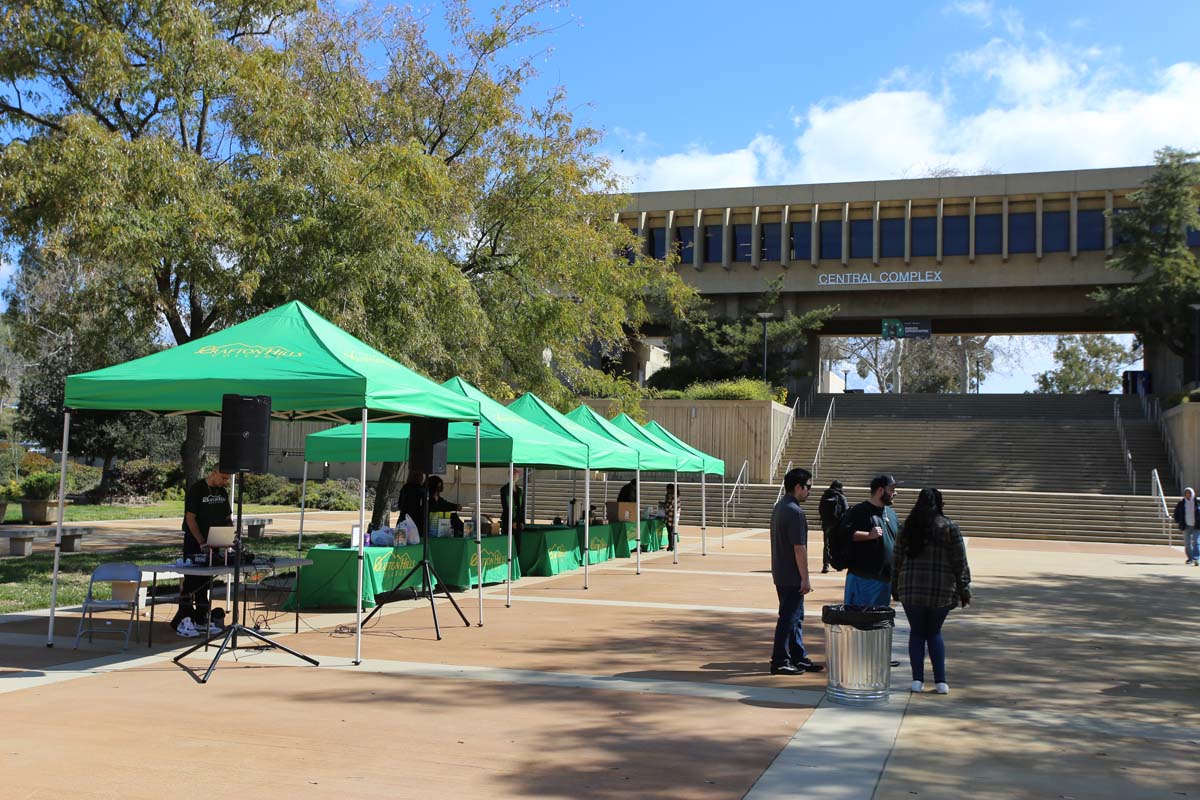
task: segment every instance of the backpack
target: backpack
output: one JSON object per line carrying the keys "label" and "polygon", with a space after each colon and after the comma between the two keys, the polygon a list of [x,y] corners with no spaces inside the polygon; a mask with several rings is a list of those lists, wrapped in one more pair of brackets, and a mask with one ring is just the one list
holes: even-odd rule
{"label": "backpack", "polygon": [[854,531],[850,514],[843,510],[835,526],[830,530],[828,547],[830,564],[835,570],[840,571],[847,569],[851,566],[853,558],[853,539]]}

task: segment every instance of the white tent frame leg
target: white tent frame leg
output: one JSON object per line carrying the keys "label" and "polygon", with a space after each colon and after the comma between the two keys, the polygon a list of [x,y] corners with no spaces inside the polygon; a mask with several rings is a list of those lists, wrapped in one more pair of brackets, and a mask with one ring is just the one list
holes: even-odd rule
{"label": "white tent frame leg", "polygon": [[[636,500],[635,505],[635,523],[636,537],[635,574],[641,575],[640,564],[640,558],[642,538],[641,518],[642,518],[641,510],[642,506],[641,501],[641,483],[640,467],[636,474],[635,493]],[[607,493],[607,478],[605,484]]]}
{"label": "white tent frame leg", "polygon": [[705,473],[701,470],[701,493],[702,497],[701,520],[702,550],[702,556],[707,556],[706,532],[707,528],[706,515],[706,484]]}
{"label": "white tent frame leg", "polygon": [[583,587],[586,591],[589,587],[590,543],[590,492],[591,472],[590,467],[585,474],[584,523],[584,582]]}
{"label": "white tent frame leg", "polygon": [[515,515],[514,494],[514,464],[510,461],[508,476],[508,501],[507,506],[509,510],[506,534],[508,538],[507,547],[506,603],[506,607],[511,608],[511,596],[513,569],[513,536]]}
{"label": "white tent frame leg", "polygon": [[725,499],[725,485],[724,474],[722,474],[720,499],[722,511],[721,542],[721,548],[725,549],[725,540],[727,520],[727,513]]}
{"label": "white tent frame leg", "polygon": [[368,442],[368,409],[364,407],[362,411],[362,428],[360,462],[360,497],[356,592],[356,621],[355,654],[354,665],[361,665],[362,623],[362,589],[364,577],[364,544],[366,531],[365,514],[366,479],[367,450]]}
{"label": "white tent frame leg", "polygon": [[299,528],[297,546],[297,557],[301,558],[304,528],[306,505],[306,495],[309,463],[307,459],[303,462],[302,479],[302,487],[300,509]]}
{"label": "white tent frame leg", "polygon": [[48,649],[54,647],[54,629],[57,600],[58,583],[65,502],[65,486],[68,449],[68,441],[71,415],[69,410],[64,409],[64,419],[60,469],[60,474],[52,580],[51,604],[48,625],[47,644]]}
{"label": "white tent frame leg", "polygon": [[681,494],[679,490],[678,475],[678,471],[673,471],[675,494],[672,515],[670,522],[670,535],[673,540],[673,564],[679,564],[680,538],[678,528],[678,521],[681,517],[680,510],[680,506]]}
{"label": "white tent frame leg", "polygon": [[484,623],[483,616],[484,602],[483,597],[484,567],[482,551],[481,510],[481,475],[480,422],[476,420],[474,424],[475,440],[475,492],[474,523],[477,554],[477,565],[478,583],[477,587],[478,605],[478,627],[482,627]]}

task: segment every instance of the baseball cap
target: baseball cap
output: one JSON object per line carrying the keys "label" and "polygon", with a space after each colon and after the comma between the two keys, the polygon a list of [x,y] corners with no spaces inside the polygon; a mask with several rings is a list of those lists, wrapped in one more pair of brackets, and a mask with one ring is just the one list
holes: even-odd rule
{"label": "baseball cap", "polygon": [[870,490],[873,494],[878,489],[898,484],[897,482],[891,474],[881,474],[872,479],[870,483]]}

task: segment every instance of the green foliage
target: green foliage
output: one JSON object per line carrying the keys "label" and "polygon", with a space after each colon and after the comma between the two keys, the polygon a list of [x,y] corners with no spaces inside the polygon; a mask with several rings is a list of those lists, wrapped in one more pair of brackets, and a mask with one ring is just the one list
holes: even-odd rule
{"label": "green foliage", "polygon": [[[309,482],[305,506],[309,508],[338,511],[351,511],[359,509],[358,480],[329,480],[318,482]],[[368,490],[368,505],[374,495]]]}
{"label": "green foliage", "polygon": [[1054,351],[1055,369],[1035,375],[1037,393],[1073,394],[1094,391],[1112,391],[1120,388],[1122,371],[1139,358],[1138,348],[1127,348],[1109,336],[1094,334],[1059,336]]}
{"label": "green foliage", "polygon": [[1093,296],[1117,320],[1137,331],[1143,343],[1164,343],[1172,352],[1182,356],[1195,347],[1188,306],[1200,301],[1200,263],[1187,245],[1186,230],[1200,228],[1200,165],[1196,160],[1197,154],[1165,147],[1156,153],[1156,168],[1141,189],[1128,196],[1134,207],[1122,210],[1111,218],[1118,243],[1109,266],[1128,272],[1134,281],[1131,285],[1100,288]]}
{"label": "green foliage", "polygon": [[244,478],[244,501],[278,505],[298,505],[300,497],[300,487],[291,483],[288,479],[281,476],[268,474],[247,474]]}
{"label": "green foliage", "polygon": [[678,389],[664,389],[654,391],[652,397],[654,399],[663,399],[676,400],[685,398],[685,391]]}
{"label": "green foliage", "polygon": [[[771,387],[761,381],[747,378],[733,380],[695,383],[687,388],[683,393],[686,399],[699,400],[769,400],[776,399],[777,395]],[[786,389],[782,395],[786,398]]]}
{"label": "green foliage", "polygon": [[177,463],[144,459],[136,459],[124,462],[117,466],[102,486],[99,493],[102,498],[133,497],[144,497],[160,499],[168,489],[173,487],[182,489],[184,477],[181,468]]}
{"label": "green foliage", "polygon": [[53,471],[57,469],[57,465],[54,460],[42,454],[30,451],[25,453],[21,461],[21,472],[24,474],[43,471]]}
{"label": "green foliage", "polygon": [[94,489],[101,483],[103,472],[101,468],[88,465],[68,460],[67,465],[66,485],[68,493],[76,494],[89,492]]}
{"label": "green foliage", "polygon": [[0,482],[12,481],[20,475],[28,474],[21,467],[26,452],[24,448],[18,444],[10,442],[0,442]]}
{"label": "green foliage", "polygon": [[0,502],[7,502],[21,499],[21,484],[14,480],[10,480],[0,484]]}
{"label": "green foliage", "polygon": [[35,472],[25,477],[20,483],[21,498],[31,500],[46,500],[57,497],[59,478],[57,474],[48,472]]}

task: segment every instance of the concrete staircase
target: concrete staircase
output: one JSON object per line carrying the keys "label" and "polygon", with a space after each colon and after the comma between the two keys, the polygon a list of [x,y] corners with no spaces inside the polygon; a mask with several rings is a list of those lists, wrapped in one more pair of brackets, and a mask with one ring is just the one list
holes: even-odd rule
{"label": "concrete staircase", "polygon": [[[947,514],[958,521],[967,537],[1056,540],[1115,543],[1167,544],[1169,539],[1161,511],[1152,498],[1144,496],[981,491],[944,489]],[[755,484],[743,487],[734,503],[722,497],[720,483],[708,485],[708,527],[710,552],[720,537],[723,500],[728,513],[728,528],[769,528],[771,510],[779,494],[779,485]],[[574,488],[571,481],[534,478],[533,506],[539,520],[549,520],[556,515],[564,517]],[[680,481],[682,524],[700,525],[700,483]],[[919,486],[902,488],[896,498],[896,511],[902,520],[914,503]],[[664,497],[665,483],[648,481],[642,486],[643,506],[655,504]],[[825,484],[817,484],[805,507],[813,530],[820,530],[816,507]],[[852,504],[867,498],[867,488],[848,486],[847,495]],[[484,496],[484,512],[499,515],[498,496]],[[597,482],[592,487],[593,503],[602,506],[604,496],[603,483]],[[609,499],[614,499],[623,481],[609,480]],[[1179,543],[1178,532],[1171,526],[1169,532],[1175,544]],[[582,504],[583,482],[579,480],[577,496]]]}
{"label": "concrete staircase", "polygon": [[1113,416],[1113,397],[1105,395],[1061,396],[1013,395],[821,395],[809,417],[797,418],[775,476],[779,479],[788,464],[811,467],[830,402],[834,402],[834,416],[819,471],[820,480],[838,478],[848,485],[867,484],[874,474],[889,472],[908,485],[1010,492],[1059,492],[1093,494],[1150,494],[1150,470],[1157,469],[1168,495],[1179,492],[1167,470],[1167,456],[1156,424],[1143,418],[1137,397],[1119,397],[1121,415],[1135,472],[1135,483],[1129,481]]}

